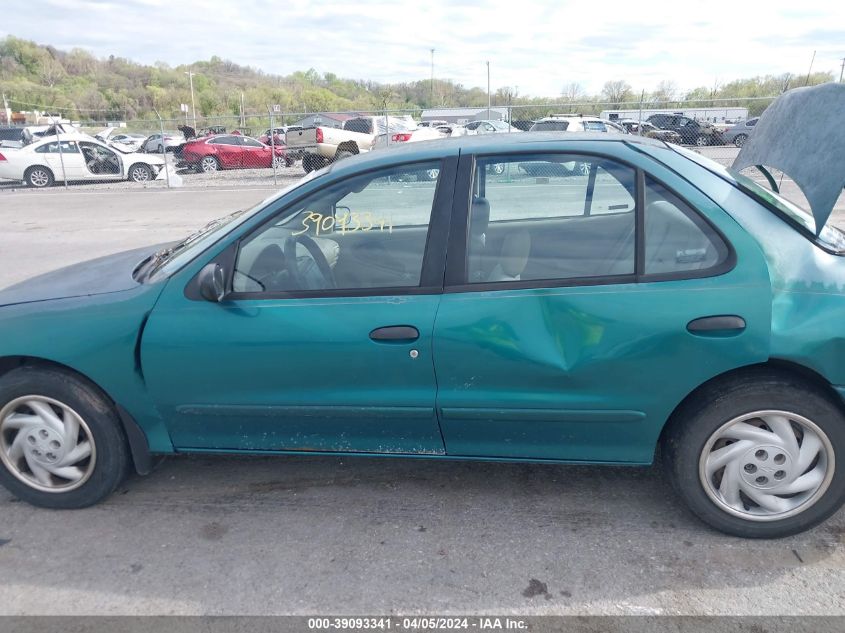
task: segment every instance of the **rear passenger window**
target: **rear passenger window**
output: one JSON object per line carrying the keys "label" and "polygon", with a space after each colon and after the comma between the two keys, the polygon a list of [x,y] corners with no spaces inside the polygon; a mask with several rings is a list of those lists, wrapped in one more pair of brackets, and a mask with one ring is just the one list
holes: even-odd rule
{"label": "rear passenger window", "polygon": [[662,185],[646,176],[645,203],[645,274],[667,274],[697,271],[717,266],[725,261],[728,255],[727,245],[704,220],[685,203]]}
{"label": "rear passenger window", "polygon": [[479,160],[470,215],[467,251],[467,275],[470,283],[586,278],[634,274],[635,270],[635,170],[607,159],[578,155],[549,155],[487,159]]}

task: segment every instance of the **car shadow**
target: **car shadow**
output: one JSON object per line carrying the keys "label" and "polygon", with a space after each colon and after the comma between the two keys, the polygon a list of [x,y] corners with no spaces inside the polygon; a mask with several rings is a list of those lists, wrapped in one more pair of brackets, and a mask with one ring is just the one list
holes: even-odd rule
{"label": "car shadow", "polygon": [[[166,458],[149,477],[131,477],[109,500],[87,510],[64,512],[40,510],[0,494],[0,560],[5,559],[5,581],[0,590],[1,613],[40,613],[42,595],[73,595],[67,602],[51,602],[51,613],[85,613],[100,610],[116,613],[158,612],[223,614],[444,612],[459,613],[690,613],[797,612],[820,609],[826,598],[817,595],[812,603],[781,588],[792,579],[807,592],[804,576],[841,563],[845,549],[845,517],[841,512],[819,528],[787,539],[768,541],[743,540],[716,533],[689,514],[657,469],[342,457],[192,457]],[[746,602],[763,587],[773,604]],[[829,592],[830,609],[835,610],[838,590]]]}

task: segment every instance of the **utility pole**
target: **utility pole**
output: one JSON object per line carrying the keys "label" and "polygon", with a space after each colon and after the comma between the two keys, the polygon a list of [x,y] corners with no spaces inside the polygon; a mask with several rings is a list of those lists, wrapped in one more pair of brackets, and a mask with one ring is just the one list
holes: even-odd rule
{"label": "utility pole", "polygon": [[845,58],[843,58],[842,61],[840,73],[839,83],[842,83],[843,79],[843,72],[845,72]]}
{"label": "utility pole", "polygon": [[810,76],[811,74],[814,61],[816,55],[816,51],[814,49],[810,64],[805,82],[806,87],[809,83]]}
{"label": "utility pole", "polygon": [[193,119],[193,125],[195,129],[197,125],[196,111],[195,108],[195,100],[194,95],[193,82],[192,80],[195,73],[188,71],[182,71],[189,76],[189,80],[191,96],[192,111]]}
{"label": "utility pole", "polygon": [[7,100],[5,93],[2,94],[3,105],[5,113],[6,118],[6,122],[8,125],[12,125],[12,113]]}
{"label": "utility pole", "polygon": [[435,48],[430,48],[431,56],[431,71],[430,94],[430,101],[432,108],[434,105],[434,58]]}
{"label": "utility pole", "polygon": [[486,61],[487,69],[487,92],[488,98],[487,115],[487,119],[490,120],[491,116],[491,103],[490,80],[490,61]]}

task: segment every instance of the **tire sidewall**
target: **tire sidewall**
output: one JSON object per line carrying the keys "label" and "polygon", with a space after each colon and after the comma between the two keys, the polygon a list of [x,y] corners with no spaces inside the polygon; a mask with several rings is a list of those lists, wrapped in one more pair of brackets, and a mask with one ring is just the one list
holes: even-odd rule
{"label": "tire sidewall", "polygon": [[[826,395],[812,388],[799,388],[784,381],[773,380],[767,384],[740,384],[728,389],[710,402],[698,414],[688,409],[689,416],[667,435],[667,468],[675,486],[690,508],[697,516],[715,528],[733,535],[754,538],[776,538],[788,536],[808,529],[822,522],[836,511],[845,500],[845,426],[841,411]],[[824,431],[833,446],[835,470],[827,491],[811,506],[797,515],[774,521],[750,521],[732,515],[719,508],[707,494],[699,475],[699,461],[705,445],[713,433],[724,424],[737,416],[761,410],[782,410],[801,415],[812,421]]]}
{"label": "tire sidewall", "polygon": [[[50,169],[41,165],[36,165],[27,169],[25,176],[25,181],[28,186],[39,189],[51,187],[50,186],[56,181]],[[47,174],[47,182],[43,185],[34,184],[31,179],[32,174],[37,170],[41,170]]]}
{"label": "tire sidewall", "polygon": [[[131,166],[129,170],[129,180],[136,182],[149,182],[154,179],[151,168],[147,165],[142,163],[136,163]],[[144,180],[136,180],[132,175],[134,171],[139,168],[142,168],[146,170],[147,174],[147,178]]]}
{"label": "tire sidewall", "polygon": [[16,398],[29,395],[41,395],[60,401],[73,409],[84,419],[90,431],[96,451],[96,462],[91,476],[82,486],[64,493],[50,493],[31,488],[7,470],[6,466],[0,462],[0,482],[14,495],[36,506],[59,509],[83,508],[98,502],[115,490],[127,473],[129,461],[127,445],[120,423],[109,402],[94,387],[66,372],[28,367],[22,367],[11,371],[0,379],[0,408]]}

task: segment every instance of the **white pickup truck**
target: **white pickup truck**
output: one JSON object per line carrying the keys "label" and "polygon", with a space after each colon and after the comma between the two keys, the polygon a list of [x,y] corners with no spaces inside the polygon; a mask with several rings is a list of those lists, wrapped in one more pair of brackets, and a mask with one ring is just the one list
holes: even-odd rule
{"label": "white pickup truck", "polygon": [[342,129],[320,126],[298,130],[290,130],[285,135],[285,142],[288,152],[301,152],[303,169],[306,173],[322,167],[331,162],[353,155],[389,146],[393,143],[439,138],[443,135],[431,128],[420,128],[411,117],[379,116],[360,116],[345,121]]}

